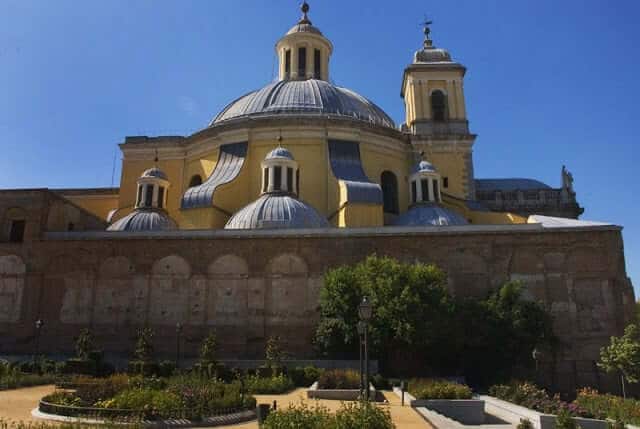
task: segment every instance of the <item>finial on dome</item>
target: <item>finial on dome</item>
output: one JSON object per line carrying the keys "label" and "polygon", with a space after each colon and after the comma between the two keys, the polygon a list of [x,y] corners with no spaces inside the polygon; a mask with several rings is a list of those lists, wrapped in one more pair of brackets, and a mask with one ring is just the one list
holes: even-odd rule
{"label": "finial on dome", "polygon": [[433,21],[429,19],[425,16],[424,22],[422,23],[423,27],[423,31],[425,36],[424,44],[425,48],[433,46],[432,45],[432,41],[430,37],[431,30],[430,27],[433,23]]}
{"label": "finial on dome", "polygon": [[310,9],[310,7],[306,0],[302,3],[300,8],[303,14],[302,18],[299,22],[299,24],[311,24],[311,22],[308,17],[308,13]]}

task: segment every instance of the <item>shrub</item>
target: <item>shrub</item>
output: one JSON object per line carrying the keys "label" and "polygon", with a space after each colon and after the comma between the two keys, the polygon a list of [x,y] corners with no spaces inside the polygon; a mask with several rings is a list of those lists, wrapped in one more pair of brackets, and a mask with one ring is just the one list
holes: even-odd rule
{"label": "shrub", "polygon": [[425,400],[434,399],[471,399],[472,395],[471,389],[466,385],[456,383],[444,380],[430,379],[413,379],[409,381],[409,392],[417,399]]}
{"label": "shrub", "polygon": [[556,422],[556,429],[580,429],[570,412],[567,409],[563,408],[558,411]]}
{"label": "shrub", "polygon": [[292,428],[301,429],[328,429],[332,427],[331,425],[333,418],[327,409],[319,406],[311,409],[306,403],[302,402],[296,405],[291,404],[285,409],[280,409],[269,414],[264,424],[264,429],[288,429]]}
{"label": "shrub", "polygon": [[184,408],[183,400],[177,394],[168,391],[145,388],[140,389],[139,388],[125,390],[119,393],[112,398],[98,402],[96,406],[102,408],[111,408],[144,411],[147,418],[162,417],[172,417],[175,411]]}
{"label": "shrub", "polygon": [[574,403],[600,419],[609,419],[629,423],[635,425],[640,425],[640,400],[624,399],[618,396],[607,394],[601,394],[592,389],[583,389],[578,391],[577,397]]}
{"label": "shrub", "polygon": [[200,364],[204,366],[204,365],[215,364],[216,362],[217,342],[217,338],[214,332],[210,332],[204,340],[201,346],[200,355]]}
{"label": "shrub", "polygon": [[389,380],[381,375],[382,374],[377,374],[373,376],[372,381],[373,385],[379,390],[387,390],[391,389],[391,384]]}
{"label": "shrub", "polygon": [[313,366],[308,366],[303,368],[299,367],[288,369],[287,374],[292,380],[296,387],[307,387],[311,386],[314,382],[318,381],[324,370]]}
{"label": "shrub", "polygon": [[388,411],[377,407],[369,402],[346,403],[333,415],[325,408],[320,406],[311,408],[303,402],[296,405],[290,404],[288,408],[272,412],[266,420],[264,425],[264,429],[288,429],[292,428],[301,429],[359,429],[363,428],[372,429],[391,429],[395,427]]}
{"label": "shrub", "polygon": [[520,421],[516,429],[534,429],[534,427],[532,423],[529,419],[520,419]]}
{"label": "shrub", "polygon": [[79,398],[81,402],[84,406],[91,406],[99,401],[111,398],[126,389],[130,387],[131,378],[123,374],[117,374],[104,379],[98,379],[87,377],[74,377],[71,382],[77,386],[75,396]]}
{"label": "shrub", "polygon": [[318,389],[360,389],[360,375],[357,371],[348,369],[335,369],[333,370],[325,370],[320,376],[318,380]]}
{"label": "shrub", "polygon": [[246,387],[249,392],[256,394],[280,394],[288,392],[294,389],[295,385],[291,379],[282,374],[280,375],[264,378],[257,375],[245,377],[245,381]]}
{"label": "shrub", "polygon": [[[528,382],[520,383],[516,382],[508,385],[496,385],[489,388],[489,394],[503,400],[511,402],[539,412],[550,414],[557,414],[563,409],[568,409],[570,405],[560,400],[558,396],[550,397],[544,389],[539,388],[533,384]],[[575,409],[575,415],[581,415],[580,410]]]}
{"label": "shrub", "polygon": [[343,404],[341,409],[336,413],[334,429],[354,429],[358,428],[377,429],[391,429],[395,427],[392,421],[389,411],[378,407],[370,402],[361,401],[356,403],[347,403]]}

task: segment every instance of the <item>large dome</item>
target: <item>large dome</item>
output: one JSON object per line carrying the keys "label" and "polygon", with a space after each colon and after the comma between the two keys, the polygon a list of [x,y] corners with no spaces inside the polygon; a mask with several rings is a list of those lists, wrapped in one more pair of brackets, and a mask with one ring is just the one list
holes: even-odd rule
{"label": "large dome", "polygon": [[350,118],[372,123],[376,125],[395,128],[393,120],[380,108],[364,97],[348,89],[335,86],[323,80],[311,79],[307,80],[285,80],[270,84],[259,90],[250,93],[229,104],[209,125],[214,126],[233,119],[253,117],[265,117],[279,115],[299,115],[332,116]]}
{"label": "large dome", "polygon": [[255,201],[244,207],[231,217],[225,227],[225,229],[254,229],[327,228],[329,227],[327,220],[323,217],[312,207],[288,195],[269,193],[271,194],[264,194]]}
{"label": "large dome", "polygon": [[163,210],[149,209],[137,209],[126,216],[115,222],[108,227],[106,231],[124,231],[131,232],[154,231],[164,231],[177,229],[177,225]]}
{"label": "large dome", "polygon": [[405,213],[401,215],[394,220],[393,225],[398,226],[437,226],[464,225],[468,224],[465,218],[453,211],[433,203],[422,203],[413,206]]}

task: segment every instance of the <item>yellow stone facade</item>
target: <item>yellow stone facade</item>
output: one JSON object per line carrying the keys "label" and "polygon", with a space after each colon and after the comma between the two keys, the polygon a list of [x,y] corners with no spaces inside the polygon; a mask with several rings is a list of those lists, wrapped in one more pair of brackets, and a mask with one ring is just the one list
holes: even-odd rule
{"label": "yellow stone facade", "polygon": [[[383,227],[408,210],[414,204],[408,179],[418,160],[425,159],[434,165],[441,177],[442,207],[456,212],[470,223],[504,224],[525,222],[526,218],[508,213],[474,211],[467,202],[474,200],[472,151],[475,137],[468,129],[464,91],[465,67],[450,60],[448,52],[433,48],[427,34],[424,47],[404,72],[401,94],[405,108],[405,122],[400,128],[333,111],[331,115],[302,113],[247,115],[231,120],[214,121],[209,127],[188,137],[130,137],[120,147],[124,154],[118,199],[73,196],[74,203],[113,223],[135,209],[137,183],[142,172],[156,166],[165,173],[171,185],[165,210],[181,229],[222,229],[234,214],[260,196],[263,178],[260,165],[270,151],[279,145],[289,150],[299,165],[300,180],[298,198],[313,208],[334,227]],[[279,61],[279,81],[286,83],[307,81],[324,88],[328,83],[333,44],[308,20],[308,5],[302,18],[275,46]],[[382,185],[382,173],[395,175],[397,208],[393,213],[385,212],[382,202],[349,201],[348,181],[335,176],[328,146],[332,139],[358,144],[361,168],[369,182]],[[248,148],[241,169],[232,180],[217,187],[209,206],[186,208],[180,202],[190,186],[204,182],[214,173],[221,155],[220,146],[245,142]],[[359,95],[331,86],[328,90],[343,91],[374,111],[377,107]],[[434,92],[444,95],[443,112],[434,112]],[[238,107],[232,103],[218,118],[233,114]]]}

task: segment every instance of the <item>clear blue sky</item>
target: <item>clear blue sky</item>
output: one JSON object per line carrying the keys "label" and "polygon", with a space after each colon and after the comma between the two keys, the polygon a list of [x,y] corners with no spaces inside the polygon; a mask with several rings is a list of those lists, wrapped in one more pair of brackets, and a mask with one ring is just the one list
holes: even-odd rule
{"label": "clear blue sky", "polygon": [[[628,272],[640,291],[640,230],[638,188],[640,69],[638,25],[640,2],[633,0],[611,2],[577,0],[507,1],[461,1],[375,0],[361,1],[311,0],[311,20],[333,41],[332,78],[335,83],[352,88],[376,102],[400,124],[404,109],[399,95],[402,72],[423,40],[419,24],[425,13],[434,19],[433,36],[436,45],[449,49],[455,59],[468,66],[465,89],[471,130],[479,135],[474,152],[476,177],[533,177],[558,187],[562,163],[573,173],[579,201],[586,209],[583,219],[610,221],[623,226]],[[296,0],[201,0],[197,1],[139,0],[82,1],[74,0],[0,0],[0,145],[0,188],[29,187],[110,187],[114,154],[126,135],[188,134],[201,128],[230,101],[248,91],[262,86],[273,78],[275,66],[274,43],[300,18]]]}

